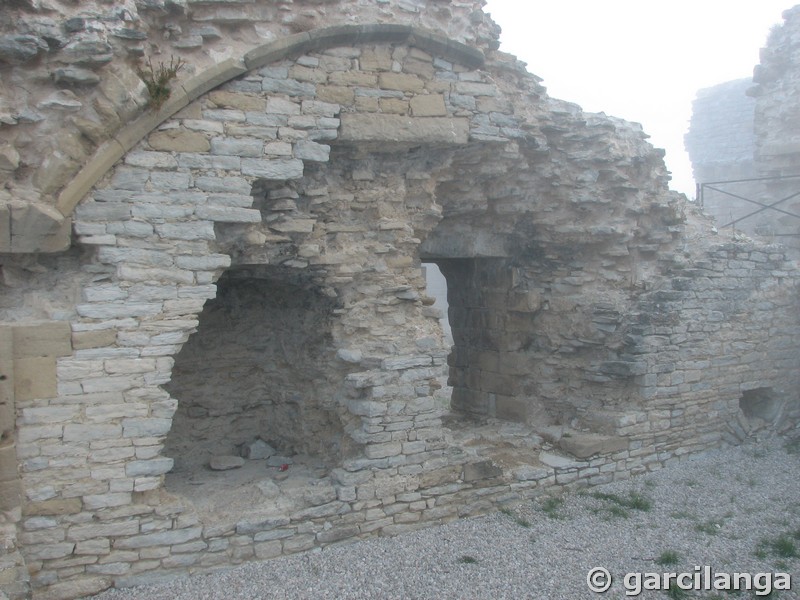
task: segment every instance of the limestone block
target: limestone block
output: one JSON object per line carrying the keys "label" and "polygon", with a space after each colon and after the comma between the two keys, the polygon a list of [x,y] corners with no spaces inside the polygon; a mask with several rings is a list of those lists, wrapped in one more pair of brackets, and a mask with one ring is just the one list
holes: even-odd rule
{"label": "limestone block", "polygon": [[300,140],[294,144],[294,156],[297,158],[317,162],[326,162],[329,160],[330,152],[330,146],[317,143],[312,141],[304,140]]}
{"label": "limestone block", "polygon": [[378,84],[380,88],[388,90],[394,90],[406,92],[419,93],[424,90],[424,81],[415,75],[403,73],[390,73],[381,73],[378,77]]}
{"label": "limestone block", "polygon": [[52,398],[57,395],[56,361],[54,356],[23,358],[14,359],[14,393],[16,401]]}
{"label": "limestone block", "polygon": [[226,155],[246,157],[261,157],[263,149],[263,141],[259,139],[238,138],[240,139],[215,138],[211,140],[211,153],[217,155]]}
{"label": "limestone block", "polygon": [[340,140],[350,142],[364,142],[369,141],[427,143],[465,144],[468,142],[469,124],[467,118],[425,117],[411,117],[396,115],[343,113],[341,117],[341,127]]}
{"label": "limestone block", "polygon": [[36,593],[37,600],[62,600],[65,598],[75,598],[92,596],[110,587],[113,580],[109,577],[82,577],[84,578],[59,582],[42,589],[38,589]]}
{"label": "limestone block", "polygon": [[559,446],[565,451],[579,458],[587,458],[596,454],[608,454],[628,449],[628,441],[624,438],[613,436],[606,436],[597,434],[581,432],[570,432],[569,436],[562,437],[559,441]]}
{"label": "limestone block", "polygon": [[317,99],[330,103],[333,103],[341,105],[352,105],[355,98],[355,92],[353,88],[343,85],[319,85],[317,88]]}
{"label": "limestone block", "polygon": [[219,107],[235,109],[246,111],[265,111],[266,107],[266,99],[248,94],[229,92],[220,90],[216,90],[209,93],[208,99]]}
{"label": "limestone block", "polygon": [[9,511],[21,505],[22,501],[22,489],[21,482],[18,478],[13,480],[0,481],[0,511]]}
{"label": "limestone block", "polygon": [[120,549],[137,549],[160,546],[169,546],[177,544],[182,544],[200,538],[202,531],[202,527],[190,527],[190,528],[151,533],[132,537],[115,541],[115,548]]}
{"label": "limestone block", "polygon": [[393,64],[393,60],[391,54],[391,48],[385,45],[364,48],[359,59],[359,65],[362,70],[367,71],[391,71]]}
{"label": "limestone block", "polygon": [[440,94],[428,94],[426,95],[418,95],[413,97],[410,102],[412,115],[419,117],[445,116],[447,112],[444,101],[444,96]]}
{"label": "limestone block", "polygon": [[408,113],[409,107],[409,102],[403,99],[391,98],[381,98],[379,101],[379,107],[381,112],[391,114],[404,114]]}
{"label": "limestone block", "polygon": [[205,152],[209,151],[211,146],[206,136],[201,133],[183,128],[176,128],[152,133],[148,138],[148,142],[151,148],[157,151],[200,152]]}
{"label": "limestone block", "polygon": [[132,461],[126,464],[125,468],[125,472],[128,477],[142,477],[162,475],[172,469],[174,462],[172,458],[162,457],[149,460],[144,460]]}
{"label": "limestone block", "polygon": [[256,177],[273,180],[300,179],[303,175],[303,162],[298,159],[263,159],[243,158],[241,161],[241,169],[243,174]]}
{"label": "limestone block", "polygon": [[20,253],[47,252],[59,252],[67,249],[70,245],[71,221],[67,219],[54,207],[36,202],[11,206],[11,252]]}

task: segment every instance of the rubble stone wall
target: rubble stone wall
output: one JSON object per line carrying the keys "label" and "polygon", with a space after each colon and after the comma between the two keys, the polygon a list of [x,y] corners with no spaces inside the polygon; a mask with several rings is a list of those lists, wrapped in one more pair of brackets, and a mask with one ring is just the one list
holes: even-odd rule
{"label": "rubble stone wall", "polygon": [[[695,451],[787,429],[798,416],[798,272],[779,247],[713,235],[711,223],[666,187],[667,169],[638,126],[547,97],[540,81],[509,55],[475,48],[486,21],[479,15],[473,37],[451,33],[452,39],[415,27],[377,24],[316,29],[259,46],[184,81],[166,106],[118,130],[59,194],[55,209],[73,220],[74,244],[62,254],[5,255],[3,321],[58,334],[44,351],[14,350],[14,428],[3,425],[17,458],[2,479],[19,482],[20,500],[4,505],[0,587],[9,597],[64,598],[320,547],[347,539],[395,533],[485,511],[553,487],[604,483],[660,467]],[[209,511],[202,499],[169,486],[186,443],[204,439],[224,406],[227,432],[249,439],[276,425],[294,438],[330,436],[336,443],[305,444],[328,464],[305,479],[282,479],[253,461],[262,478],[246,488],[246,503],[233,487],[218,496],[229,505]],[[426,295],[421,262],[437,262],[447,277],[454,351],[445,346],[438,313]],[[234,385],[258,391],[229,369],[262,361],[274,386],[246,402]],[[454,412],[443,412],[435,396],[441,367],[450,361]],[[385,5],[423,20],[440,13],[442,2]],[[26,367],[44,374],[30,389],[16,385]],[[275,391],[297,394],[275,415]],[[235,5],[213,13],[261,10],[261,4]],[[203,15],[207,4],[188,2],[186,15]],[[250,325],[226,321],[225,311],[241,313]],[[309,372],[294,378],[278,359]],[[219,365],[214,357],[228,348],[233,352]],[[191,373],[208,369],[200,386]],[[473,4],[449,3],[456,13]]]}

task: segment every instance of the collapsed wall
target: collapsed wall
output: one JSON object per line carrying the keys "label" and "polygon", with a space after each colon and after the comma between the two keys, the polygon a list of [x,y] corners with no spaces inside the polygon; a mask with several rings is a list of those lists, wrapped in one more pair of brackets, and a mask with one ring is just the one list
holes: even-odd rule
{"label": "collapsed wall", "polygon": [[[257,45],[240,42],[247,52],[183,82],[168,104],[121,129],[61,190],[54,206],[74,231],[69,250],[4,255],[3,329],[3,490],[2,590],[10,597],[67,598],[378,534],[387,535],[484,511],[559,486],[603,483],[662,466],[693,452],[789,428],[797,417],[799,311],[796,270],[779,247],[711,235],[711,224],[668,187],[662,154],[648,145],[640,127],[548,98],[542,85],[513,58],[490,49],[482,13],[472,18],[477,32],[445,38],[422,27],[379,23],[323,28]],[[421,262],[437,263],[447,279],[454,348],[445,345],[437,311],[426,294]],[[399,3],[386,9],[431,28],[445,3]],[[451,410],[435,399],[443,364],[450,364]],[[58,239],[64,224],[37,230],[37,239]],[[216,457],[240,468],[210,471],[206,466]],[[214,3],[188,3],[190,21]],[[9,189],[29,185],[25,171]]]}
{"label": "collapsed wall", "polygon": [[761,63],[755,67],[753,78],[728,82],[698,92],[694,105],[690,129],[685,138],[685,143],[692,161],[695,178],[699,185],[699,200],[705,210],[716,219],[719,227],[727,227],[767,242],[777,241],[791,249],[793,258],[797,258],[800,247],[800,200],[800,149],[796,135],[798,118],[796,62],[793,57],[800,37],[800,6],[783,12],[784,22],[772,28],[765,47],[761,51]]}

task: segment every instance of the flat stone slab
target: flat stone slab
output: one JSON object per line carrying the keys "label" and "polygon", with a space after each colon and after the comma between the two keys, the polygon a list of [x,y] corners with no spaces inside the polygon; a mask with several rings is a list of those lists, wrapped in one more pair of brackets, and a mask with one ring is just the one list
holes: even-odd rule
{"label": "flat stone slab", "polygon": [[570,432],[569,436],[562,436],[558,443],[560,448],[576,457],[584,459],[597,454],[607,454],[628,449],[628,443],[626,439],[613,436],[607,436],[591,433]]}
{"label": "flat stone slab", "polygon": [[235,456],[218,456],[212,458],[209,463],[209,469],[216,471],[224,471],[240,468],[245,465],[245,460],[243,458]]}
{"label": "flat stone slab", "polygon": [[467,144],[469,131],[469,121],[465,118],[433,117],[412,117],[400,115],[343,113],[341,119],[340,141],[367,141],[456,144]]}

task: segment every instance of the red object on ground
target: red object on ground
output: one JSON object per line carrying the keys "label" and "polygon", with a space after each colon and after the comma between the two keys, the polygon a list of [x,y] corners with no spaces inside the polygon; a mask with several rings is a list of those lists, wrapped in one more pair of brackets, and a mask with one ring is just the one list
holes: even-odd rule
{"label": "red object on ground", "polygon": [[289,467],[289,464],[283,464],[279,467],[279,471],[287,471]]}

